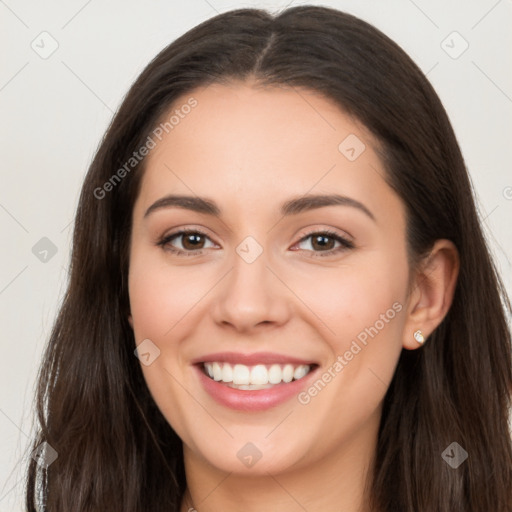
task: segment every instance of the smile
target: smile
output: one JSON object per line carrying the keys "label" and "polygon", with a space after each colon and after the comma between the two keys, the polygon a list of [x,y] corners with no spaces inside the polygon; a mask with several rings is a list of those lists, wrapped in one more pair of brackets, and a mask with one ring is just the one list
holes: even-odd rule
{"label": "smile", "polygon": [[232,388],[242,390],[255,390],[266,389],[284,383],[288,383],[304,378],[311,370],[313,365],[275,364],[270,365],[258,364],[251,366],[240,364],[232,364],[225,362],[207,362],[202,365],[204,373],[212,380],[223,383]]}

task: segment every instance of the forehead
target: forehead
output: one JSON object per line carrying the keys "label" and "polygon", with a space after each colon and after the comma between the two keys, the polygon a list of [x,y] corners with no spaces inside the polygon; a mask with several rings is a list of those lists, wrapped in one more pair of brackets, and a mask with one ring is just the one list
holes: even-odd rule
{"label": "forehead", "polygon": [[[378,143],[366,128],[347,114],[332,101],[313,91],[294,88],[272,87],[264,88],[245,83],[233,83],[228,85],[214,84],[190,92],[177,99],[167,116],[175,115],[175,124],[167,126],[148,157],[139,199],[146,205],[167,193],[182,193],[205,196],[215,196],[244,207],[260,209],[275,202],[280,204],[290,196],[312,193],[343,193],[384,211],[390,200],[399,201],[384,180],[385,170],[374,149]],[[195,101],[195,107],[179,109],[184,105],[192,104],[191,99]]]}

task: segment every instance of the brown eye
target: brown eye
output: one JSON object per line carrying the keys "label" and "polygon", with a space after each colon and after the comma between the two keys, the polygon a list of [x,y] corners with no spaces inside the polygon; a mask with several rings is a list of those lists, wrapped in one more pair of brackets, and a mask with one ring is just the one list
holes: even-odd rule
{"label": "brown eye", "polygon": [[[329,256],[348,249],[352,249],[355,247],[353,243],[339,235],[338,233],[330,231],[323,231],[319,232],[311,232],[300,240],[299,245],[309,240],[312,240],[309,244],[311,248],[302,249],[313,253],[313,256]],[[336,243],[340,244],[336,248]]]}
{"label": "brown eye", "polygon": [[[205,246],[205,242],[210,239],[206,234],[196,230],[183,230],[162,238],[157,244],[165,250],[181,255],[198,255],[202,253],[202,249],[209,248]],[[176,242],[181,243],[181,248],[179,245],[176,247]],[[210,247],[214,245],[213,242]]]}
{"label": "brown eye", "polygon": [[313,248],[321,250],[325,249],[329,250],[334,248],[335,242],[334,238],[332,237],[327,236],[323,235],[314,235],[316,236],[312,236],[312,244],[311,244]]}
{"label": "brown eye", "polygon": [[196,232],[189,232],[189,233],[182,235],[182,244],[184,248],[190,250],[199,249],[203,248],[202,245],[204,245],[204,240],[200,240],[205,237],[201,234]]}

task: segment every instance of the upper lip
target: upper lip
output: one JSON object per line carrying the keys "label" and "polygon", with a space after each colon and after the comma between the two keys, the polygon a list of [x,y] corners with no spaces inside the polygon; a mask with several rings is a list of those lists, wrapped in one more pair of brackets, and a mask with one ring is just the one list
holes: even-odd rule
{"label": "upper lip", "polygon": [[252,366],[258,364],[286,364],[288,363],[298,365],[311,365],[315,364],[314,361],[302,359],[295,357],[277,353],[263,352],[248,354],[232,352],[220,352],[205,355],[192,360],[192,364],[196,364],[208,362],[226,362],[232,364],[242,364],[248,366]]}

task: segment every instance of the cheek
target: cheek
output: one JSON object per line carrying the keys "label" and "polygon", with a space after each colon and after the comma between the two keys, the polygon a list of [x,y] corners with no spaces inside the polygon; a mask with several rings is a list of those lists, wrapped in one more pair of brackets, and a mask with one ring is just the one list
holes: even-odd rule
{"label": "cheek", "polygon": [[130,305],[136,346],[148,338],[160,351],[155,353],[152,345],[150,350],[153,360],[146,366],[141,358],[141,369],[149,391],[163,415],[179,435],[186,435],[187,430],[183,421],[187,414],[182,404],[188,404],[186,392],[176,382],[183,382],[180,352],[180,339],[187,322],[187,315],[200,298],[192,285],[188,276],[162,268],[162,264],[150,255],[134,251],[130,260],[129,289]]}
{"label": "cheek", "polygon": [[[403,309],[402,304],[407,275],[393,275],[391,267],[396,267],[396,262],[390,265],[383,261],[375,261],[367,265],[341,266],[337,269],[331,268],[302,275],[299,279],[295,278],[294,291],[310,310],[315,321],[337,353],[347,350],[347,342],[358,337],[364,342],[366,330],[376,327],[380,334],[387,333],[397,317],[398,310]],[[293,279],[290,275],[288,282]]]}
{"label": "cheek", "polygon": [[189,313],[205,294],[208,286],[197,277],[197,269],[181,267],[171,270],[157,261],[152,263],[150,258],[139,258],[135,255],[131,263],[129,279],[129,288],[130,306],[137,340],[142,336],[150,338],[162,338],[172,330],[176,324]]}
{"label": "cheek", "polygon": [[[322,391],[322,399],[316,401],[316,406],[330,404],[333,413],[342,414],[347,410],[358,411],[362,416],[378,405],[391,381],[402,347],[401,343],[405,308],[404,302],[407,279],[407,272],[398,270],[407,268],[404,255],[375,253],[372,258],[368,257],[364,262],[359,260],[357,266],[346,265],[342,267],[312,274],[297,281],[294,290],[312,312],[311,317],[330,349],[329,360],[325,362],[326,370],[330,372],[324,379],[326,392]],[[319,382],[318,389],[323,389],[323,384]]]}

